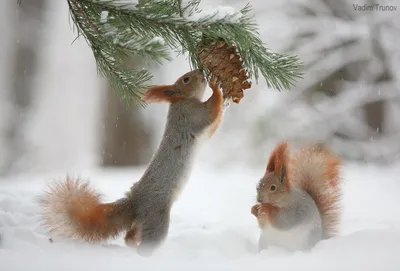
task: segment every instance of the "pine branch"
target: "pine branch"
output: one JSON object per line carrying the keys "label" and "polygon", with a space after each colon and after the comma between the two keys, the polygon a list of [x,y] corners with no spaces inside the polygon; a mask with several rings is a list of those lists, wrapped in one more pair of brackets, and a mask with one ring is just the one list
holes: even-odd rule
{"label": "pine branch", "polygon": [[194,0],[183,6],[180,0],[147,0],[135,5],[132,1],[120,0],[67,0],[72,18],[78,29],[78,35],[84,36],[92,50],[100,73],[109,79],[111,83],[119,92],[125,100],[141,102],[143,91],[148,87],[146,83],[153,77],[148,70],[135,70],[124,68],[122,64],[125,60],[137,55],[152,63],[159,64],[166,60],[170,61],[169,50],[173,50],[179,54],[185,54],[189,56],[190,64],[195,68],[202,67],[197,52],[197,47],[200,42],[210,42],[221,38],[229,44],[234,44],[242,58],[244,66],[251,77],[257,81],[261,74],[265,79],[268,86],[279,90],[288,89],[292,86],[297,78],[301,78],[302,65],[297,57],[270,52],[259,37],[257,25],[250,15],[251,8],[248,4],[241,10],[222,13],[220,9],[207,13],[197,8],[201,0]]}
{"label": "pine branch", "polygon": [[103,10],[100,5],[91,5],[92,1],[67,0],[71,14],[71,17],[78,29],[78,35],[83,35],[91,48],[97,64],[98,71],[109,80],[112,87],[117,90],[123,100],[140,102],[143,106],[141,99],[144,90],[148,87],[145,83],[151,79],[151,74],[146,70],[134,70],[123,67],[124,62],[128,59],[136,55],[140,55],[146,59],[150,59],[158,63],[165,59],[169,60],[168,52],[161,39],[137,36],[126,24],[117,17],[112,19],[113,25],[104,22],[108,12]]}

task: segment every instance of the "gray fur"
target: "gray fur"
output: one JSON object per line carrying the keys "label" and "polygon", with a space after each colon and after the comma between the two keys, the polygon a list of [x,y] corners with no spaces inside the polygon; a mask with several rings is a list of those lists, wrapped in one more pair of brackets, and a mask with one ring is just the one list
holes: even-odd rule
{"label": "gray fur", "polygon": [[201,101],[195,98],[190,98],[171,104],[168,113],[166,127],[162,140],[158,149],[152,158],[146,170],[140,180],[131,189],[127,194],[125,198],[120,200],[121,212],[129,212],[121,217],[129,218],[124,224],[130,227],[140,226],[141,232],[141,241],[137,251],[142,255],[151,255],[154,250],[163,243],[168,233],[170,213],[170,209],[189,178],[192,167],[195,152],[200,138],[210,124],[209,109],[202,104]]}
{"label": "gray fur", "polygon": [[262,229],[261,235],[259,241],[259,251],[265,249],[269,246],[278,246],[290,250],[310,250],[316,243],[322,239],[322,223],[320,214],[317,206],[313,199],[305,192],[293,188],[290,193],[293,200],[283,206],[278,206],[281,208],[276,218],[274,226],[269,225]]}

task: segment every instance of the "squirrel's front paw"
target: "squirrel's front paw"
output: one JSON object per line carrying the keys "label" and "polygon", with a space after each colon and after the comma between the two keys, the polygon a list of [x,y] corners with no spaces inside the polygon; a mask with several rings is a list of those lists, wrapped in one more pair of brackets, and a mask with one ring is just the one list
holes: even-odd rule
{"label": "squirrel's front paw", "polygon": [[260,206],[261,208],[261,204],[257,204],[253,206],[252,205],[251,212],[255,217],[258,217]]}
{"label": "squirrel's front paw", "polygon": [[217,77],[213,76],[210,80],[209,83],[209,87],[214,90],[214,89],[218,89],[219,91],[220,87],[220,83]]}
{"label": "squirrel's front paw", "polygon": [[258,217],[262,216],[266,216],[272,214],[276,211],[278,210],[278,208],[270,205],[259,204],[255,204],[251,209],[251,213],[258,218]]}

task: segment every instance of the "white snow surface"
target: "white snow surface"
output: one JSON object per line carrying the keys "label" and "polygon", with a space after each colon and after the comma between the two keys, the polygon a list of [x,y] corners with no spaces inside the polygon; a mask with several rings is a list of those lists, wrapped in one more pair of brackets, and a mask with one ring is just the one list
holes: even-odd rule
{"label": "white snow surface", "polygon": [[[47,235],[38,222],[40,210],[35,200],[48,181],[64,174],[56,174],[45,176],[23,176],[13,180],[0,180],[0,232],[2,239],[0,246],[0,270],[7,271],[22,270],[61,271],[98,270],[237,270],[380,270],[400,270],[400,214],[399,179],[400,167],[386,167],[351,165],[344,165],[343,170],[344,186],[342,231],[341,236],[321,242],[311,251],[290,253],[277,248],[272,248],[259,254],[254,251],[259,233],[255,219],[250,213],[250,209],[255,199],[255,184],[264,171],[261,167],[258,172],[239,167],[221,170],[214,170],[196,165],[190,181],[172,211],[170,231],[166,242],[152,257],[146,258],[138,256],[134,250],[126,248],[121,237],[106,244],[93,245],[62,239]],[[91,170],[79,176],[90,177],[93,186],[103,193],[109,201],[121,196],[139,178],[144,168],[123,171]],[[53,244],[48,241],[49,237],[53,237]]]}

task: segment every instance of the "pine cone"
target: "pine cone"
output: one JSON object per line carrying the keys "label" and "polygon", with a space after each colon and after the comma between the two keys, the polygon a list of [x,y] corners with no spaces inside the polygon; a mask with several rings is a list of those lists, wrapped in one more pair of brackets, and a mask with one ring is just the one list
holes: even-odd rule
{"label": "pine cone", "polygon": [[208,69],[212,75],[217,77],[221,84],[224,98],[232,97],[233,102],[238,103],[244,97],[243,90],[251,88],[251,84],[248,80],[246,72],[242,65],[242,61],[234,46],[230,46],[222,40],[212,42],[209,46],[199,45],[198,48],[198,53],[202,66]]}

